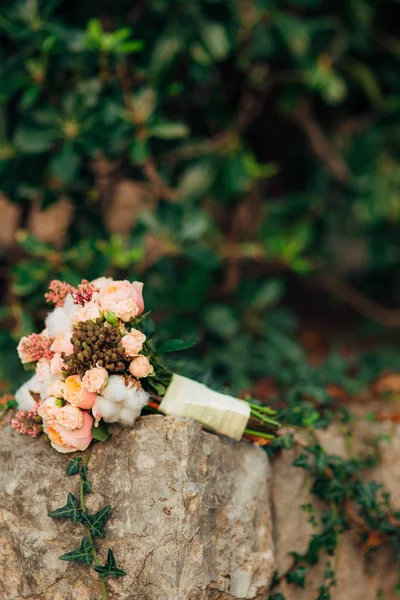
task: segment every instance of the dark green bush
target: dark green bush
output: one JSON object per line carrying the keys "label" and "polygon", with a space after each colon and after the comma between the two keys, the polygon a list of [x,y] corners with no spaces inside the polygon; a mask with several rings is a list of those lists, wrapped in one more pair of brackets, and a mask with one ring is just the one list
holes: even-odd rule
{"label": "dark green bush", "polygon": [[202,375],[239,390],[284,364],[302,364],[303,352],[294,337],[298,325],[295,313],[332,317],[335,297],[386,326],[399,325],[399,315],[378,305],[394,307],[400,298],[398,223],[400,219],[399,120],[400,98],[399,60],[400,44],[396,27],[399,5],[395,0],[354,0],[346,2],[319,0],[172,0],[79,2],[58,0],[3,1],[0,12],[0,188],[2,192],[3,237],[0,377],[15,384],[18,375],[14,341],[24,332],[39,327],[44,314],[43,294],[50,278],[62,278],[72,283],[103,274],[145,280],[147,306],[153,308],[159,337],[199,336],[200,343],[186,369],[198,375],[197,355],[202,355]]}

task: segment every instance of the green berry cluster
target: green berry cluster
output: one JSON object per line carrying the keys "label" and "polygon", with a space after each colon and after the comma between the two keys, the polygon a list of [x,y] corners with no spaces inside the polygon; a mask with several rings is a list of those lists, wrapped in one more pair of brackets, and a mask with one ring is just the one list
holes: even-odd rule
{"label": "green berry cluster", "polygon": [[73,375],[77,374],[82,375],[89,369],[96,366],[101,366],[111,373],[121,373],[127,370],[129,366],[129,361],[124,352],[121,342],[121,337],[117,329],[99,317],[96,321],[88,321],[77,323],[74,327],[74,332],[71,339],[73,347],[73,354],[69,354],[62,353],[62,358],[66,367],[64,371],[65,376]]}

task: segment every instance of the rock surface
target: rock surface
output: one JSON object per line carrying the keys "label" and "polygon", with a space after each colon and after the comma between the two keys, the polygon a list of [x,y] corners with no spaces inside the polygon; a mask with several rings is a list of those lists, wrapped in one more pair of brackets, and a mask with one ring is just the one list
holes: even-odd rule
{"label": "rock surface", "polygon": [[[294,563],[291,552],[305,553],[314,531],[309,522],[309,515],[300,508],[302,504],[313,503],[317,510],[317,515],[321,517],[322,511],[309,492],[310,483],[306,471],[291,465],[301,452],[301,448],[280,453],[274,460],[272,467],[272,510],[274,518],[274,535],[276,564],[281,583],[273,592],[283,594],[285,600],[313,600],[318,597],[320,588],[324,580],[324,573],[327,557],[323,557],[316,566],[311,568],[307,575],[305,590],[288,583],[284,576]],[[352,532],[346,532],[342,537],[336,556],[330,559],[336,573],[336,586],[331,590],[332,600],[398,600],[396,589],[399,581],[398,566],[394,553],[386,546],[381,547],[373,556],[363,555],[357,535]],[[387,422],[372,425],[363,419],[353,425],[351,444],[345,435],[335,424],[326,429],[316,431],[319,443],[331,454],[342,456],[356,455],[365,452],[367,447],[376,446],[379,458],[375,472],[369,473],[369,477],[383,483],[385,489],[391,492],[393,507],[400,511],[400,425]]]}
{"label": "rock surface", "polygon": [[[108,546],[113,549],[118,563],[129,575],[109,583],[111,600],[203,600],[266,599],[274,570],[274,564],[269,503],[269,464],[264,452],[248,444],[233,442],[205,432],[195,422],[169,417],[152,416],[141,418],[133,429],[116,428],[111,442],[95,445],[89,467],[89,477],[94,493],[87,497],[87,509],[92,512],[110,503],[114,510],[106,527],[106,539],[98,542],[100,560],[104,562]],[[84,566],[59,561],[58,556],[78,546],[84,531],[82,526],[50,518],[47,513],[65,504],[68,490],[77,493],[78,479],[64,475],[69,456],[59,455],[41,440],[27,439],[12,431],[6,422],[1,429],[0,462],[0,598],[6,600],[92,600],[101,596],[97,575]]]}

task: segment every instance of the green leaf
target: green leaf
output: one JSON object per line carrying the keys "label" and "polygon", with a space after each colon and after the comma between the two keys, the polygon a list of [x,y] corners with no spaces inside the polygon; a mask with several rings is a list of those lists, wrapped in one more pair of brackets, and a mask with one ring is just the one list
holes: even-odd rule
{"label": "green leaf", "polygon": [[51,148],[57,136],[54,130],[31,126],[22,125],[17,130],[14,137],[14,144],[19,151],[28,154],[39,154],[45,152]]}
{"label": "green leaf", "polygon": [[300,566],[288,572],[286,576],[287,581],[304,589],[305,587],[305,578],[309,568],[304,566]]}
{"label": "green leaf", "polygon": [[71,476],[76,474],[80,472],[82,458],[80,457],[73,457],[69,462],[67,466],[66,473],[67,475]]}
{"label": "green leaf", "polygon": [[150,136],[159,138],[164,139],[173,139],[184,138],[188,136],[189,132],[189,128],[183,123],[173,123],[162,123],[152,126],[149,130]]}
{"label": "green leaf", "polygon": [[116,564],[115,558],[111,549],[109,549],[108,552],[107,560],[104,566],[95,566],[94,568],[96,572],[98,572],[101,577],[112,576],[110,577],[117,578],[122,577],[126,575],[126,572],[118,568]]}
{"label": "green leaf", "polygon": [[230,51],[230,44],[225,27],[218,23],[207,22],[202,29],[202,39],[207,49],[215,60],[224,60],[228,55]]}
{"label": "green leaf", "polygon": [[207,161],[201,161],[203,162],[198,162],[189,167],[183,174],[179,182],[178,189],[178,194],[180,199],[194,199],[201,198],[208,191],[216,176],[217,172],[216,165]]}
{"label": "green leaf", "polygon": [[55,518],[71,519],[75,526],[79,521],[81,517],[81,511],[79,507],[79,502],[72,493],[68,493],[67,501],[66,505],[48,514],[50,517]]}
{"label": "green leaf", "polygon": [[307,455],[303,453],[302,453],[293,461],[292,466],[303,468],[307,470],[310,470],[310,468]]}
{"label": "green leaf", "polygon": [[80,158],[71,143],[66,143],[50,162],[50,169],[53,175],[65,183],[70,183],[75,179],[79,165]]}
{"label": "green leaf", "polygon": [[101,442],[105,441],[112,436],[110,434],[104,421],[100,421],[97,426],[93,423],[91,432],[94,439]]}
{"label": "green leaf", "polygon": [[92,547],[87,537],[83,537],[80,547],[74,550],[59,557],[60,561],[61,560],[72,562],[83,562],[89,566],[93,565],[92,564]]}
{"label": "green leaf", "polygon": [[187,349],[195,345],[198,340],[193,338],[186,341],[179,339],[172,339],[168,340],[160,345],[157,349],[157,353],[160,354],[171,352],[179,351]]}
{"label": "green leaf", "polygon": [[95,537],[105,538],[104,530],[104,526],[108,519],[111,511],[111,506],[107,506],[92,515],[86,513],[82,513],[82,524],[91,529],[91,534]]}

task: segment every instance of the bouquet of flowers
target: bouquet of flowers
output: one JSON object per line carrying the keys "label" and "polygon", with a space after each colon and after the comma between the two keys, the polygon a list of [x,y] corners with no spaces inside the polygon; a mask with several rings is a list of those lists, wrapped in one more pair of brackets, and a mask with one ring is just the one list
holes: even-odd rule
{"label": "bouquet of flowers", "polygon": [[18,345],[19,357],[28,370],[32,369],[35,374],[14,394],[19,409],[10,424],[21,433],[36,437],[43,433],[53,448],[62,454],[88,450],[84,458],[72,459],[66,472],[70,475],[79,473],[81,477],[80,499],[69,493],[67,505],[50,514],[56,518],[71,518],[75,524],[80,520],[88,530],[79,548],[59,558],[63,560],[80,560],[94,566],[100,576],[103,598],[108,598],[103,579],[108,575],[119,577],[125,574],[116,564],[111,549],[105,566],[99,564],[93,539],[96,533],[94,525],[103,527],[109,515],[109,506],[95,515],[87,514],[84,497],[91,489],[87,476],[87,466],[92,440],[103,441],[109,437],[108,422],[132,426],[143,410],[184,417],[191,417],[210,430],[238,440],[245,436],[260,444],[267,443],[274,438],[274,431],[279,425],[273,418],[275,413],[267,407],[216,392],[197,382],[172,373],[162,358],[164,352],[187,349],[196,342],[171,339],[155,348],[151,339],[146,338],[145,320],[149,314],[144,312],[143,283],[116,280],[102,277],[90,282],[84,279],[76,288],[58,280],[52,281],[45,297],[54,307],[45,320],[45,329],[39,334],[34,333],[21,339]]}

